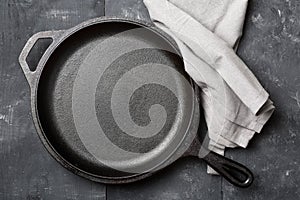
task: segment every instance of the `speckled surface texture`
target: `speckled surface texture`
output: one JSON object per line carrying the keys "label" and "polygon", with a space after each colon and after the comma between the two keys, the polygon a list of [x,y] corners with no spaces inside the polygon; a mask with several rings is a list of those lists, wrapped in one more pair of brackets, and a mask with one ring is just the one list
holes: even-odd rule
{"label": "speckled surface texture", "polygon": [[206,164],[196,159],[185,159],[181,160],[154,176],[140,182],[127,185],[115,186],[108,186],[91,182],[70,173],[53,160],[43,147],[39,140],[33,125],[30,112],[30,99],[29,88],[17,60],[19,54],[25,43],[31,35],[41,30],[62,29],[71,27],[85,20],[102,15],[113,16],[123,16],[139,19],[149,20],[149,16],[141,0],[88,0],[84,1],[74,0],[59,0],[55,1],[47,0],[1,0],[0,5],[0,156],[0,199],[110,199],[114,200],[123,199],[160,199],[164,200],[173,199],[224,199],[229,200],[285,199],[296,200],[300,199],[300,54],[300,0],[249,0],[249,5],[243,37],[238,53],[269,92],[276,106],[276,110],[273,116],[261,133],[255,137],[246,150],[241,149],[229,150],[226,155],[248,166],[252,169],[256,179],[252,187],[248,189],[239,189],[232,186],[219,177],[206,175]]}
{"label": "speckled surface texture", "polygon": [[18,57],[26,41],[35,33],[39,31],[55,29],[64,29],[72,27],[83,21],[95,17],[100,16],[104,14],[104,1],[88,0],[84,1],[78,0],[66,1],[36,0],[2,0],[0,3],[0,200],[21,200],[26,199],[30,200],[47,199],[63,200],[68,199],[105,199],[105,186],[88,181],[73,174],[62,167],[48,154],[38,138],[31,116],[30,109],[30,93],[28,84],[18,63]]}

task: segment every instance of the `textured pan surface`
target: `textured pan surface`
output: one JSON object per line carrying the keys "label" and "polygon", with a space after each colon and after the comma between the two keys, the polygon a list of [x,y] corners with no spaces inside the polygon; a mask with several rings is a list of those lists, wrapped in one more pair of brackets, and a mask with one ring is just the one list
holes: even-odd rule
{"label": "textured pan surface", "polygon": [[188,77],[184,72],[183,64],[181,59],[167,41],[150,30],[134,24],[115,21],[95,24],[78,31],[63,41],[46,62],[38,84],[37,97],[37,113],[43,133],[49,143],[56,153],[73,166],[88,174],[98,177],[118,179],[148,172],[165,163],[178,148],[190,130],[192,121],[198,111],[195,112],[195,99],[192,86]]}

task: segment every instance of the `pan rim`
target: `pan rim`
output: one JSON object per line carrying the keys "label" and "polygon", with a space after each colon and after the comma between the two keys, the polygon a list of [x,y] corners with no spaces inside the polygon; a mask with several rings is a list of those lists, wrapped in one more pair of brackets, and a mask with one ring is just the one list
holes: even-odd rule
{"label": "pan rim", "polygon": [[[64,31],[59,37],[57,41],[53,41],[53,45],[49,47],[49,51],[43,55],[38,65],[39,70],[36,77],[35,76],[36,81],[35,81],[31,91],[31,107],[33,120],[39,137],[43,144],[43,145],[54,159],[61,164],[61,165],[75,174],[96,182],[111,184],[116,184],[133,182],[148,177],[157,172],[157,170],[144,173],[136,174],[120,177],[109,177],[93,174],[81,169],[68,161],[55,149],[47,137],[40,121],[37,104],[38,102],[37,93],[38,95],[38,88],[43,69],[46,64],[51,56],[54,52],[64,41],[75,33],[80,31],[88,27],[98,24],[104,23],[119,22],[133,24],[145,28],[150,31],[151,31],[169,43],[174,50],[181,56],[180,52],[175,42],[171,38],[171,37],[161,30],[152,24],[145,21],[132,19],[128,18],[110,17],[101,17],[93,19],[81,23],[71,28]],[[195,94],[193,94],[193,107],[197,103],[195,100]],[[177,148],[168,157],[165,162],[176,152]],[[182,139],[179,145],[183,145],[182,144],[188,132]],[[194,84],[192,80],[189,81]],[[191,116],[194,114],[192,112]]]}

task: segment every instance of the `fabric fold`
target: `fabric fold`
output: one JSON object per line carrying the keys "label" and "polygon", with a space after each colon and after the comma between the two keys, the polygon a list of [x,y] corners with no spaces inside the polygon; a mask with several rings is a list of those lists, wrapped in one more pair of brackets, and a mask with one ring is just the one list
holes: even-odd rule
{"label": "fabric fold", "polygon": [[[192,78],[202,89],[201,99],[210,140],[208,147],[210,150],[223,155],[226,147],[232,148],[239,147],[245,148],[256,132],[260,132],[265,124],[271,116],[274,110],[273,102],[269,99],[269,95],[246,65],[236,54],[234,50],[242,34],[243,25],[247,6],[247,0],[148,0],[143,0],[155,25],[170,35],[176,42],[181,52],[184,62],[186,71]],[[208,168],[208,173],[215,173],[212,169]]]}

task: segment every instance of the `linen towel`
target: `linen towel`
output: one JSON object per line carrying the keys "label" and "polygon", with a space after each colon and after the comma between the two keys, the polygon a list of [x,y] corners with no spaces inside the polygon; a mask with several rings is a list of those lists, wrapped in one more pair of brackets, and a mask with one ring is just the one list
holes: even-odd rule
{"label": "linen towel", "polygon": [[[233,148],[238,147],[246,148],[249,142],[255,133],[259,133],[272,114],[275,108],[268,94],[242,60],[236,55],[235,51],[237,48],[242,32],[247,5],[247,0],[143,0],[148,10],[153,23],[171,36],[176,42],[182,54],[186,71],[199,86],[202,90],[201,95],[201,99],[208,130],[208,135],[210,139],[208,148],[217,153],[224,155],[225,147]],[[208,173],[213,174],[217,174],[214,170],[208,167]]]}

